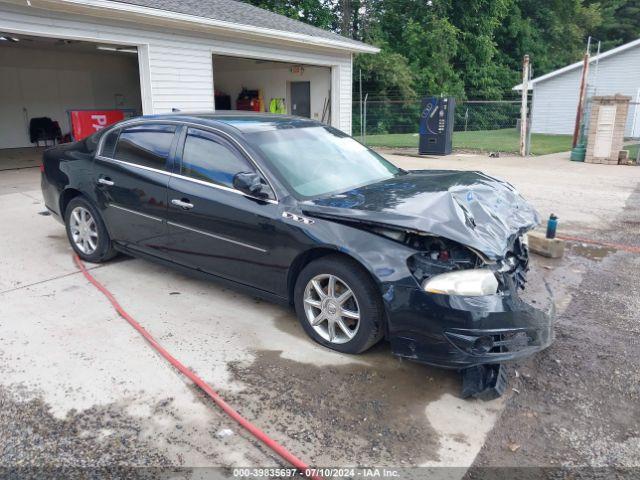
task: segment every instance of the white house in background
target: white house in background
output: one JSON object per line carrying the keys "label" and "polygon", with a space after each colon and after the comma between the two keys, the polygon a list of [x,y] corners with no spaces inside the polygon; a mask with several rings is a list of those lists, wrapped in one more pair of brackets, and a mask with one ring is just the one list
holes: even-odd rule
{"label": "white house in background", "polygon": [[[580,61],[532,80],[528,87],[533,90],[532,107],[532,133],[573,134],[583,62]],[[640,102],[640,39],[639,39],[600,54],[591,58],[589,72],[589,94],[604,95],[622,94],[631,97],[633,102]],[[640,137],[640,105],[631,105],[626,129],[625,136]],[[517,85],[514,90],[522,91],[522,85]]]}
{"label": "white house in background", "polygon": [[121,108],[144,114],[162,113],[177,109],[185,111],[210,111],[214,109],[214,90],[229,95],[233,109],[240,89],[261,90],[266,106],[274,98],[283,98],[290,113],[293,105],[301,106],[304,115],[328,122],[347,133],[351,132],[352,86],[352,54],[357,53],[377,53],[376,48],[235,0],[205,0],[186,2],[174,0],[0,0],[0,149],[31,146],[28,131],[30,118],[49,117],[59,122],[63,133],[69,131],[68,110]]}

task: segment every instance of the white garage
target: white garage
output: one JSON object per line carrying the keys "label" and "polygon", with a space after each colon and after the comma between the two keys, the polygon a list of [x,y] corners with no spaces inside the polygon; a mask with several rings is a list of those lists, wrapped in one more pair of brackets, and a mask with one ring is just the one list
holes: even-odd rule
{"label": "white garage", "polygon": [[[200,2],[183,2],[176,0],[31,0],[26,2],[0,1],[0,160],[14,149],[35,147],[30,131],[31,119],[44,117],[56,122],[63,138],[70,130],[68,110],[119,109],[128,115],[162,113],[176,109],[184,111],[210,111],[219,108],[238,108],[268,111],[278,103],[278,112],[296,114],[324,121],[346,132],[351,133],[352,54],[357,53],[377,53],[376,48],[234,0],[204,0]],[[258,104],[246,101],[247,95],[260,100]]]}

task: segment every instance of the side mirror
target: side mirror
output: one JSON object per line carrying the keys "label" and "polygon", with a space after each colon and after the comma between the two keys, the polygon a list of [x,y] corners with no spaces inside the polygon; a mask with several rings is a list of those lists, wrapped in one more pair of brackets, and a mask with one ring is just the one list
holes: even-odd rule
{"label": "side mirror", "polygon": [[248,195],[259,198],[268,198],[272,193],[270,188],[265,181],[259,174],[252,172],[239,172],[233,178],[233,184],[234,188]]}

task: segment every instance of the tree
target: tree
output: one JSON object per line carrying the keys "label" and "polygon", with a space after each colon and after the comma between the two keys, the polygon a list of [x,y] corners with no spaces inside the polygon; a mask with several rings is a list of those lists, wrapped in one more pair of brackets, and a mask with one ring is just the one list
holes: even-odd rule
{"label": "tree", "polygon": [[538,76],[579,60],[584,53],[587,38],[602,21],[599,2],[587,5],[581,0],[517,0],[510,10],[496,36],[501,62],[509,67],[511,71],[518,72],[524,55],[529,53],[534,71],[534,76]]}
{"label": "tree", "polygon": [[590,4],[599,4],[602,17],[602,22],[595,30],[593,34],[596,39],[603,41],[602,49],[606,50],[637,39],[640,37],[640,0],[610,0],[605,2],[590,2]]}
{"label": "tree", "polygon": [[412,99],[416,97],[416,92],[413,87],[415,83],[413,73],[405,57],[391,49],[387,45],[383,45],[379,54],[375,55],[360,55],[356,57],[354,64],[354,78],[359,79],[359,74],[362,70],[363,86],[363,91],[374,93],[377,99],[384,99],[403,98]]}
{"label": "tree", "polygon": [[464,82],[465,93],[469,96],[480,99],[493,99],[501,97],[505,89],[504,81],[506,74],[505,67],[499,60],[499,53],[495,39],[497,31],[516,0],[453,0],[449,8],[449,14],[451,21],[459,31],[458,48],[453,64],[457,71],[464,72],[461,76]]}
{"label": "tree", "polygon": [[457,53],[459,32],[446,16],[446,5],[434,4],[426,6],[425,0],[384,0],[377,3],[368,22],[368,37],[362,39],[376,44],[384,45],[392,51],[400,53],[406,60],[412,73],[413,81],[412,89],[420,95],[430,93],[435,94],[462,95],[464,91],[463,82],[459,74],[454,68],[453,61]]}
{"label": "tree", "polygon": [[288,17],[297,20],[325,29],[332,29],[335,23],[335,19],[330,0],[251,0],[247,2],[253,5]]}
{"label": "tree", "polygon": [[253,4],[346,36],[379,46],[382,50],[379,55],[357,55],[354,64],[354,77],[356,81],[361,69],[367,91],[385,98],[437,94],[453,95],[459,98],[498,99],[510,94],[512,86],[520,82],[522,56],[530,54],[535,77],[578,60],[583,56],[588,35],[592,35],[603,41],[604,50],[640,37],[640,0],[247,0]]}

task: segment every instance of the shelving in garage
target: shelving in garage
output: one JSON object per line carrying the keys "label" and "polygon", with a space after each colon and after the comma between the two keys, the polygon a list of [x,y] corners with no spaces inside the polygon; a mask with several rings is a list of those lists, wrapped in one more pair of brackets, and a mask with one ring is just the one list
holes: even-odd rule
{"label": "shelving in garage", "polygon": [[242,57],[213,55],[214,84],[217,94],[217,109],[221,109],[218,99],[223,95],[228,96],[229,109],[239,109],[238,98],[243,89],[261,92],[263,101],[260,111],[268,111],[272,99],[281,99],[284,104],[284,111],[278,113],[285,113],[307,117],[327,123],[331,123],[331,67]]}

